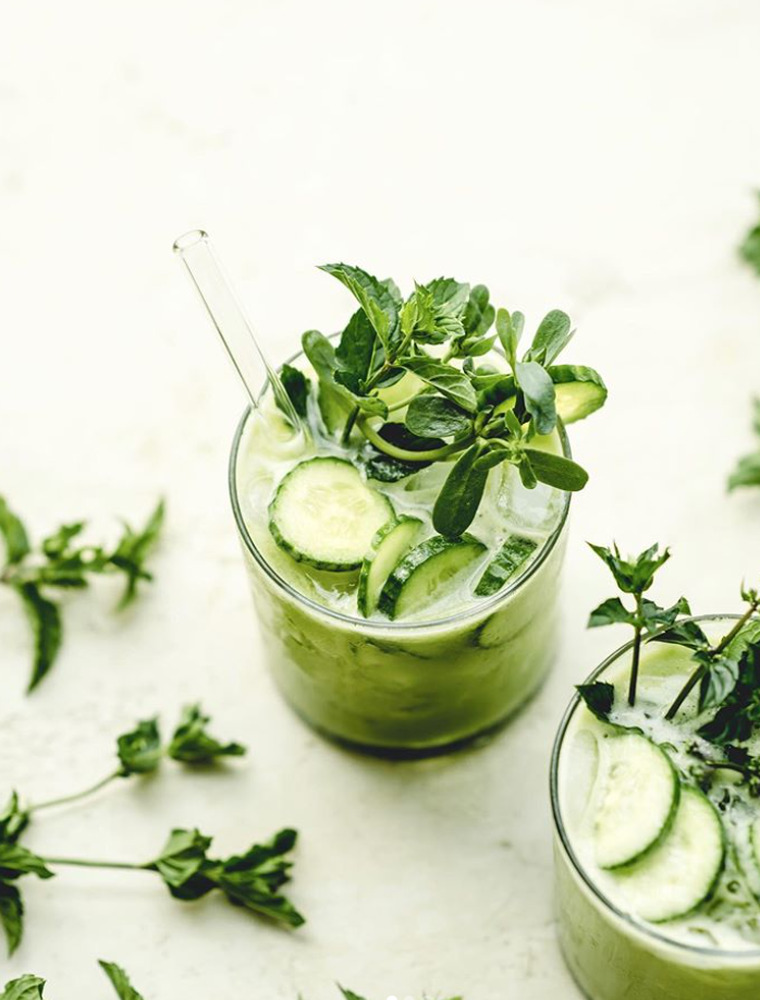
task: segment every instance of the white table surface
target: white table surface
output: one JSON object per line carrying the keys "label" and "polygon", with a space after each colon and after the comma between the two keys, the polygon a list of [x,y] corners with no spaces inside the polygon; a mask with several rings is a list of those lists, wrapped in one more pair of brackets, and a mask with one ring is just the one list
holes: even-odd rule
{"label": "white table surface", "polygon": [[[266,925],[214,899],[182,906],[149,876],[68,872],[45,884],[26,879],[26,940],[12,961],[0,960],[0,981],[28,970],[48,977],[51,1000],[110,996],[96,957],[122,962],[149,1000],[242,996],[331,1000],[335,978],[372,999],[462,991],[467,1000],[575,998],[554,940],[546,775],[552,735],[572,688],[623,635],[584,629],[586,612],[612,589],[584,538],[637,549],[657,539],[675,550],[655,593],[667,601],[686,591],[698,612],[737,609],[739,583],[760,570],[760,492],[726,498],[724,479],[737,454],[751,445],[749,396],[760,389],[760,282],[736,260],[735,246],[757,210],[751,189],[760,182],[757,56],[760,10],[755,0],[510,2],[263,3],[238,0],[8,5],[0,42],[0,337],[0,490],[39,533],[63,518],[90,517],[97,534],[114,531],[113,514],[142,518],[159,492],[169,497],[168,532],[155,562],[157,582],[130,615],[110,616],[111,586],[68,602],[66,647],[54,672],[33,698],[22,697],[30,653],[26,625],[10,594],[0,594],[0,786],[43,798],[87,784],[108,768],[113,737],[137,717],[160,711],[169,724],[185,701],[203,699],[221,734],[250,743],[250,758],[221,775],[192,776],[167,766],[158,779],[114,788],[91,803],[41,818],[29,840],[39,851],[142,860],[156,851],[170,826],[197,824],[229,852],[290,823],[302,832],[291,896],[310,921],[295,934]],[[418,764],[395,765],[355,757],[324,743],[289,714],[261,668],[259,645],[226,493],[226,454],[243,399],[170,247],[177,233],[201,225],[213,234],[273,354],[291,351],[305,328],[336,329],[351,309],[345,291],[312,265],[343,259],[408,284],[443,272],[489,285],[500,303],[525,310],[532,324],[550,307],[566,308],[580,328],[567,358],[599,367],[611,387],[607,409],[573,432],[574,449],[593,479],[573,505],[562,652],[553,677],[530,707],[488,748]]]}

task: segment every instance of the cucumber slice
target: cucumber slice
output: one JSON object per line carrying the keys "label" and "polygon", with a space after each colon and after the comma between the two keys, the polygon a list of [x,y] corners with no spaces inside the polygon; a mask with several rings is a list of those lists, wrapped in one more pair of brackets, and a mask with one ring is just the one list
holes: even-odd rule
{"label": "cucumber slice", "polygon": [[455,577],[486,551],[486,546],[473,536],[466,534],[459,538],[453,539],[437,535],[427,539],[402,558],[391,573],[380,594],[379,607],[382,612],[392,619],[419,612],[437,601],[447,590]]}
{"label": "cucumber slice", "polygon": [[358,568],[377,531],[394,517],[394,509],[387,498],[367,485],[354,465],[343,459],[328,457],[316,457],[299,463],[282,479],[269,506],[269,529],[277,544],[295,559],[319,569],[331,571],[346,571]]}
{"label": "cucumber slice", "polygon": [[667,834],[674,819],[679,799],[680,785],[677,773],[667,754],[649,739],[636,733],[628,732],[600,740],[599,774],[594,792],[595,798],[594,832],[596,860],[601,868],[612,869],[631,864],[652,850]]}
{"label": "cucumber slice", "polygon": [[726,850],[724,829],[717,810],[702,792],[692,786],[684,786],[672,828],[659,846],[629,869],[614,876],[632,913],[651,922],[658,923],[686,916],[712,895],[723,868]]}
{"label": "cucumber slice", "polygon": [[391,572],[413,543],[424,523],[419,519],[409,516],[402,516],[396,522],[391,522],[380,529],[373,538],[371,547],[362,564],[358,587],[358,608],[366,618],[376,609],[381,591]]}
{"label": "cucumber slice", "polygon": [[608,391],[602,377],[594,370],[585,366],[558,365],[550,366],[547,370],[555,386],[555,401],[557,412],[566,425],[586,417],[601,407],[607,398]]}
{"label": "cucumber slice", "polygon": [[513,535],[504,543],[495,557],[488,565],[480,579],[475,589],[476,596],[489,596],[501,590],[505,585],[520,569],[535,551],[539,545],[534,540],[518,535]]}

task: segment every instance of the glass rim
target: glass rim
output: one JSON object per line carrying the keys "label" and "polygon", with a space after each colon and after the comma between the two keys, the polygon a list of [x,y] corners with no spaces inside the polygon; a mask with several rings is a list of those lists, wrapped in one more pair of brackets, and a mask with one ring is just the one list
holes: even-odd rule
{"label": "glass rim", "polygon": [[[562,716],[553,745],[550,766],[550,795],[554,828],[563,850],[575,873],[597,901],[608,911],[630,928],[645,938],[649,938],[684,954],[692,954],[712,958],[727,958],[733,960],[757,961],[760,956],[760,946],[740,950],[694,945],[676,940],[657,930],[655,926],[639,920],[617,907],[593,881],[573,849],[563,820],[559,797],[559,765],[564,739],[571,720],[582,700],[577,690]],[[630,640],[607,656],[584,680],[583,684],[593,683],[622,656],[633,648],[634,640]],[[737,621],[743,616],[733,613],[718,613],[686,617],[679,620],[687,622]],[[665,626],[643,640],[646,645],[672,626]]]}
{"label": "glass rim", "polygon": [[[347,625],[388,634],[406,634],[424,630],[440,629],[490,613],[521,588],[541,567],[554,549],[567,523],[572,493],[562,490],[562,509],[558,523],[542,544],[537,556],[515,580],[491,597],[471,607],[441,618],[411,622],[377,621],[343,613],[327,607],[301,593],[277,573],[260,552],[249,532],[242,511],[237,488],[237,462],[240,445],[247,422],[255,408],[250,403],[244,411],[234,434],[228,465],[228,486],[233,513],[239,534],[248,552],[269,579],[292,599],[316,613]],[[557,427],[564,458],[572,458],[570,443],[564,423],[558,417]],[[283,364],[290,364],[304,353],[300,351],[286,359]],[[265,381],[258,398],[262,398],[268,386]]]}

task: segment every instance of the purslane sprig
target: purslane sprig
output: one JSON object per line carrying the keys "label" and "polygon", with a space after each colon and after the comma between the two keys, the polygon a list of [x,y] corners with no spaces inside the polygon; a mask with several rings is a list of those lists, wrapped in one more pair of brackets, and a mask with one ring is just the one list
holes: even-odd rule
{"label": "purslane sprig", "polygon": [[[493,309],[486,286],[471,286],[445,277],[417,286],[405,301],[392,280],[380,280],[357,267],[332,263],[321,268],[345,284],[361,307],[352,315],[336,346],[316,329],[303,334],[303,349],[318,378],[318,406],[329,430],[339,430],[344,444],[364,440],[367,467],[371,476],[391,482],[437,461],[454,462],[432,513],[436,531],[449,537],[463,534],[476,514],[491,469],[505,462],[515,465],[528,489],[540,481],[563,490],[581,490],[589,477],[575,461],[533,447],[536,436],[550,434],[557,424],[555,383],[567,381],[567,366],[555,366],[555,359],[573,336],[568,315],[556,309],[543,319],[522,359],[516,354],[525,322],[521,313]],[[296,407],[306,412],[309,384],[293,367],[283,372],[286,388]],[[582,416],[603,405],[607,392],[601,377],[590,369],[583,370],[594,391]],[[378,393],[409,375],[415,376],[409,395],[389,406]],[[477,360],[492,348],[498,337],[509,365],[509,374]]]}
{"label": "purslane sprig", "polygon": [[23,807],[15,791],[0,817],[0,918],[11,954],[22,939],[24,910],[18,883],[25,875],[46,879],[55,876],[54,868],[66,866],[123,869],[157,873],[175,898],[185,901],[199,899],[214,890],[220,891],[229,901],[250,911],[293,927],[303,924],[303,918],[280,890],[289,881],[292,864],[286,857],[296,844],[297,832],[290,829],[281,830],[269,842],[253,845],[243,853],[220,859],[209,856],[211,840],[196,829],[174,829],[157,857],[146,863],[104,861],[85,858],[43,857],[22,845],[20,841],[30,822],[40,811],[78,801],[97,792],[112,781],[155,772],[165,756],[189,766],[207,766],[223,758],[242,755],[246,750],[240,743],[223,743],[208,733],[209,717],[196,705],[186,709],[169,742],[163,745],[156,719],[145,720],[117,739],[118,766],[103,779],[84,791]]}
{"label": "purslane sprig", "polygon": [[[640,658],[642,637],[644,633],[652,634],[665,626],[673,625],[679,616],[690,614],[688,601],[682,596],[672,607],[664,608],[643,596],[652,586],[656,572],[670,557],[669,549],[660,550],[657,543],[636,556],[624,558],[615,544],[610,548],[589,543],[590,548],[607,564],[621,593],[633,596],[634,608],[627,608],[619,597],[608,598],[591,613],[588,624],[589,628],[621,623],[631,625],[634,632],[628,701],[631,706],[635,704]],[[594,710],[603,712],[609,698],[609,690],[606,697],[599,701],[599,691],[594,704]]]}
{"label": "purslane sprig", "polygon": [[754,400],[754,413],[753,428],[758,438],[758,446],[757,450],[742,457],[738,462],[728,480],[728,487],[729,491],[742,487],[760,486],[760,398]]}
{"label": "purslane sprig", "polygon": [[136,530],[124,521],[122,535],[113,549],[81,542],[81,536],[86,526],[85,522],[64,524],[33,548],[23,521],[0,496],[0,535],[4,541],[5,559],[0,564],[0,582],[17,593],[29,617],[35,643],[33,665],[27,690],[32,691],[50,671],[60,650],[63,637],[63,623],[60,604],[50,595],[64,591],[86,589],[94,576],[122,574],[126,582],[116,610],[123,610],[134,601],[140,581],[150,581],[152,577],[146,566],[147,558],[158,540],[165,514],[164,501],[158,504],[142,529]]}

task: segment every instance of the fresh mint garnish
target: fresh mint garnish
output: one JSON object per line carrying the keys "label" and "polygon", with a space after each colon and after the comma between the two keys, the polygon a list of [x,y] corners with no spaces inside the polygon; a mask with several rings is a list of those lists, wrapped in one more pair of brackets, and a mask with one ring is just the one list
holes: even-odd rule
{"label": "fresh mint garnish", "polygon": [[124,970],[119,966],[112,962],[108,962],[103,960],[99,960],[99,964],[107,976],[113,986],[119,1000],[143,1000],[142,995],[135,990],[131,983],[129,978]]}
{"label": "fresh mint garnish", "polygon": [[[759,439],[757,450],[741,458],[728,479],[728,488],[730,492],[739,487],[760,486],[760,441]],[[754,401],[754,413],[753,428],[756,434],[760,438],[760,398]],[[760,244],[760,235],[758,239]]]}
{"label": "fresh mint garnish", "polygon": [[[343,414],[340,432],[343,443],[364,441],[363,457],[369,474],[385,482],[395,481],[437,461],[454,462],[433,511],[433,525],[441,535],[459,536],[469,527],[479,507],[491,468],[506,462],[517,467],[525,487],[533,488],[539,481],[569,492],[582,489],[589,477],[575,462],[533,447],[534,437],[551,433],[557,425],[557,393],[551,365],[573,335],[569,316],[555,309],[543,319],[522,358],[517,355],[524,324],[523,314],[494,309],[485,285],[470,286],[450,278],[440,278],[416,287],[405,301],[391,279],[380,280],[357,267],[331,263],[321,268],[341,281],[359,303],[335,347],[317,330],[303,335],[303,351],[317,374],[320,411]],[[416,376],[414,391],[390,407],[378,393],[407,374]],[[499,338],[512,374],[477,362]],[[600,377],[593,371],[595,401],[587,413],[601,405],[607,392]],[[418,444],[402,440],[396,428],[401,424]],[[292,400],[304,388],[293,379]],[[405,411],[402,424],[393,412]],[[567,382],[566,371],[558,377]]]}
{"label": "fresh mint garnish", "polygon": [[608,722],[614,705],[615,690],[613,685],[607,682],[593,682],[595,683],[577,685],[576,689],[590,711],[601,721]]}
{"label": "fresh mint garnish", "polygon": [[616,543],[610,548],[589,543],[591,548],[609,568],[619,589],[625,594],[633,596],[634,608],[626,606],[619,597],[608,598],[591,613],[588,624],[589,628],[617,624],[627,624],[633,627],[634,633],[631,670],[628,695],[628,702],[632,707],[635,703],[642,639],[644,633],[653,634],[665,626],[673,626],[679,616],[690,614],[689,604],[683,597],[667,609],[642,596],[652,587],[656,572],[670,557],[669,548],[661,551],[657,543],[636,556],[623,557]]}
{"label": "fresh mint garnish", "polygon": [[24,524],[0,496],[0,532],[5,544],[5,561],[0,563],[0,581],[17,593],[28,615],[34,639],[33,667],[28,687],[30,693],[46,677],[54,664],[62,644],[63,626],[60,604],[51,594],[88,588],[94,576],[121,574],[126,582],[116,610],[123,610],[134,601],[140,581],[150,581],[152,577],[146,566],[148,557],[157,542],[164,519],[165,509],[163,501],[159,503],[142,529],[136,530],[124,521],[122,535],[113,549],[81,542],[81,536],[86,526],[84,522],[64,524],[52,534],[44,538],[36,550],[31,544]]}

